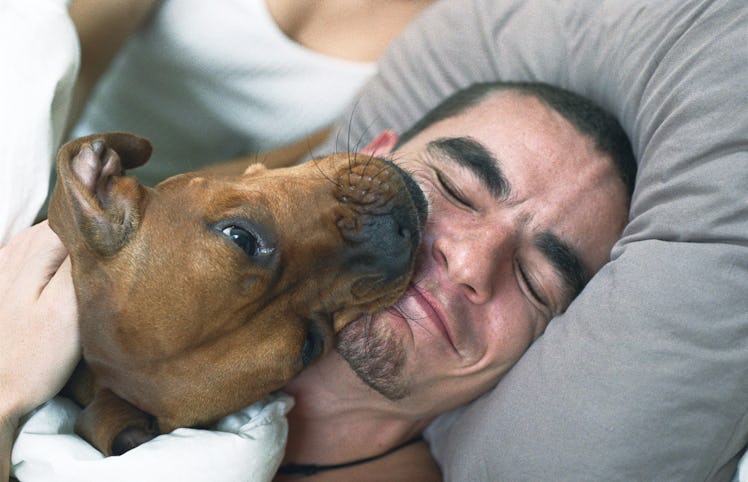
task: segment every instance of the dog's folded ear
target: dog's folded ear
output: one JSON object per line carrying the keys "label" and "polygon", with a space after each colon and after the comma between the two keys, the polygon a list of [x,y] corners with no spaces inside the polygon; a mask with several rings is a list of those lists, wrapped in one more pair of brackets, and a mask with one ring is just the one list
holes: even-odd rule
{"label": "dog's folded ear", "polygon": [[73,140],[63,145],[59,151],[57,161],[57,171],[58,177],[49,210],[50,225],[70,251],[81,246],[81,240],[88,250],[105,257],[112,255],[121,249],[138,227],[145,195],[145,188],[139,184],[135,178],[125,176],[125,170],[143,165],[151,155],[152,149],[150,142],[142,137],[127,133],[104,133]]}

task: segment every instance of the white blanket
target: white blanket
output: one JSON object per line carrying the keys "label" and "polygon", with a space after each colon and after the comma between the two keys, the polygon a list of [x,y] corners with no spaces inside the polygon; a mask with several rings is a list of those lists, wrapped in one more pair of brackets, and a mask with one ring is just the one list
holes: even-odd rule
{"label": "white blanket", "polygon": [[288,428],[286,415],[293,405],[293,398],[284,394],[276,394],[220,420],[213,431],[183,428],[160,436],[120,456],[106,457],[74,433],[73,428],[80,409],[70,400],[58,397],[38,409],[22,424],[12,452],[11,473],[22,482],[116,482],[120,481],[205,482],[271,481],[283,457]]}
{"label": "white blanket", "polygon": [[0,84],[0,246],[7,242],[11,235],[28,226],[33,222],[47,195],[50,171],[54,155],[61,141],[79,63],[78,39],[67,11],[67,0],[0,0],[0,63],[3,67]]}
{"label": "white blanket", "polygon": [[733,479],[733,482],[748,482],[748,451],[742,456],[742,457],[738,465],[738,469]]}

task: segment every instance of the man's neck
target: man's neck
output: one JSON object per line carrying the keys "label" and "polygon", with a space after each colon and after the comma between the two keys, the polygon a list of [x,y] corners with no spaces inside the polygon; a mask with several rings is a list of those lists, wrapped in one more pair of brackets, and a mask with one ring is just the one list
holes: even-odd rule
{"label": "man's neck", "polygon": [[338,353],[330,353],[291,382],[284,390],[295,398],[296,403],[289,415],[289,434],[284,463],[327,465],[352,462],[383,453],[421,433],[429,421],[415,417],[402,408],[406,401],[390,401],[361,382]]}

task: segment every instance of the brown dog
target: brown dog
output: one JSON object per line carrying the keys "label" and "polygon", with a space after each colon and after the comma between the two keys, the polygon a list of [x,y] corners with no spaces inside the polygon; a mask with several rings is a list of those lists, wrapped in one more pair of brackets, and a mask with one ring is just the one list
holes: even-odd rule
{"label": "brown dog", "polygon": [[255,164],[240,177],[219,177],[195,173],[176,176],[150,189],[123,173],[146,162],[152,149],[146,139],[123,133],[106,133],[65,143],[58,154],[58,180],[49,210],[49,222],[70,253],[79,312],[84,361],[68,384],[68,393],[85,406],[75,430],[105,454],[120,454],[157,435],[181,426],[204,426],[275,391],[333,344],[333,336],[350,321],[394,303],[408,285],[425,215],[424,195],[408,175],[387,161],[358,154],[338,154],[291,168],[270,170]]}

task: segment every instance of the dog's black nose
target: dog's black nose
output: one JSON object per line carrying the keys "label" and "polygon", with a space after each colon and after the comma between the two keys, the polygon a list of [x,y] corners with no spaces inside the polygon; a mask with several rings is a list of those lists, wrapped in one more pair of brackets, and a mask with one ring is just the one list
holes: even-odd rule
{"label": "dog's black nose", "polygon": [[344,266],[349,272],[361,275],[375,284],[391,282],[409,273],[413,265],[424,225],[427,208],[425,197],[418,185],[408,174],[389,161],[377,158],[367,157],[349,161],[348,167],[339,173],[336,184],[338,189],[336,195],[341,207],[338,227],[347,245]]}
{"label": "dog's black nose", "polygon": [[417,220],[408,215],[405,208],[398,206],[391,215],[375,216],[365,223],[364,235],[367,239],[362,248],[368,252],[368,256],[363,256],[370,259],[371,268],[382,275],[386,282],[396,278],[410,269],[410,260],[420,241],[420,237]]}
{"label": "dog's black nose", "polygon": [[391,281],[407,273],[410,268],[412,258],[420,242],[420,232],[416,215],[404,206],[397,206],[388,214],[366,216],[359,220],[360,224],[355,232],[350,231],[344,233],[350,242],[349,257],[349,269],[362,274],[379,275],[383,281]]}

